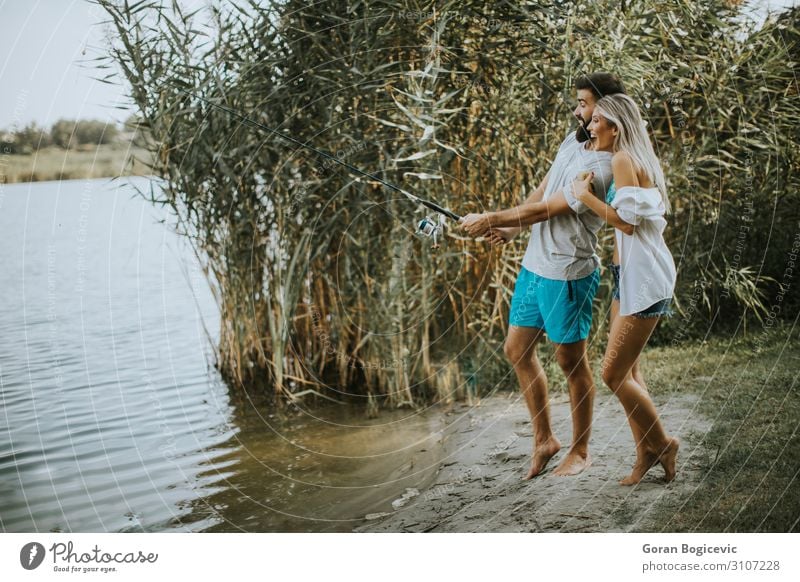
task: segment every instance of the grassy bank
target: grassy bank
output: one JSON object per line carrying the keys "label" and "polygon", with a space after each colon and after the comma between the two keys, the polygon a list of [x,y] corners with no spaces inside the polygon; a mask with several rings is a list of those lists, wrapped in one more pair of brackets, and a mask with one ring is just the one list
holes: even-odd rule
{"label": "grassy bank", "polygon": [[694,392],[700,396],[698,407],[713,423],[704,438],[703,447],[710,452],[708,460],[699,460],[704,478],[686,499],[666,498],[655,506],[649,520],[641,529],[647,531],[684,532],[797,532],[800,515],[800,490],[797,479],[800,468],[800,439],[797,434],[800,418],[800,389],[797,384],[800,354],[797,328],[784,327],[731,342],[717,338],[707,342],[655,349],[648,353],[645,370],[654,394]]}
{"label": "grassy bank", "polygon": [[144,150],[130,147],[125,144],[105,145],[84,149],[73,149],[67,150],[57,147],[48,147],[31,154],[10,154],[0,155],[0,183],[11,183],[109,177],[135,175],[146,175],[150,173],[150,155]]}
{"label": "grassy bank", "polygon": [[[569,479],[552,475],[552,467],[531,482],[522,479],[528,467],[532,435],[528,414],[515,384],[482,399],[479,406],[460,405],[445,417],[448,427],[443,436],[446,462],[439,468],[431,486],[420,485],[420,495],[402,509],[387,509],[356,529],[365,532],[629,532],[794,532],[800,521],[800,491],[796,483],[800,461],[797,433],[800,408],[797,385],[800,346],[796,330],[784,325],[770,332],[732,341],[724,337],[647,349],[642,366],[666,430],[682,439],[677,479],[665,485],[661,467],[653,469],[637,487],[622,487],[617,480],[628,474],[634,459],[633,443],[621,405],[608,389],[600,387],[595,404],[591,446],[594,463],[580,475]],[[554,432],[565,442],[572,428],[569,396],[559,387],[552,395],[550,408]],[[563,459],[564,449],[553,463]]]}

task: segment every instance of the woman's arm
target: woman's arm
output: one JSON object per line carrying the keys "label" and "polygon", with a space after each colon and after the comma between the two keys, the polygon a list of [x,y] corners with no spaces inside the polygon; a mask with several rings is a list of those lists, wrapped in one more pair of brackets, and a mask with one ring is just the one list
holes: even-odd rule
{"label": "woman's arm", "polygon": [[[584,180],[576,180],[572,185],[576,197],[610,225],[628,235],[632,235],[635,227],[621,218],[614,208],[596,197],[590,190],[591,174]],[[628,186],[639,186],[639,182],[632,159],[626,152],[616,152],[612,159],[612,171],[616,190]]]}
{"label": "woman's arm", "polygon": [[584,180],[575,180],[572,184],[574,191],[575,197],[586,205],[593,212],[610,225],[628,235],[632,235],[634,231],[634,226],[621,219],[615,209],[598,198],[588,189],[593,175],[591,174]]}

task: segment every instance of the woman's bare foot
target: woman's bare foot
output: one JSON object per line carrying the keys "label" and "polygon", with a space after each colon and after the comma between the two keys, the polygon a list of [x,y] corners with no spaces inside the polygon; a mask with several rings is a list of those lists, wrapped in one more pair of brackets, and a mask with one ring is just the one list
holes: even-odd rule
{"label": "woman's bare foot", "polygon": [[560,450],[561,446],[560,442],[555,437],[551,437],[543,443],[535,445],[535,449],[532,458],[530,470],[524,478],[524,480],[528,480],[540,474],[544,469],[551,458]]}
{"label": "woman's bare foot", "polygon": [[659,457],[657,454],[646,451],[639,451],[637,454],[637,459],[632,470],[632,473],[627,477],[619,481],[620,485],[628,486],[638,484],[648,471],[659,462]]}
{"label": "woman's bare foot", "polygon": [[672,481],[675,477],[676,473],[676,466],[677,454],[680,444],[679,438],[670,438],[668,444],[660,455],[658,459],[665,471],[665,480],[668,482]]}
{"label": "woman's bare foot", "polygon": [[576,475],[591,466],[591,458],[588,452],[581,453],[573,449],[571,449],[559,465],[554,471],[554,474],[560,476],[569,476]]}

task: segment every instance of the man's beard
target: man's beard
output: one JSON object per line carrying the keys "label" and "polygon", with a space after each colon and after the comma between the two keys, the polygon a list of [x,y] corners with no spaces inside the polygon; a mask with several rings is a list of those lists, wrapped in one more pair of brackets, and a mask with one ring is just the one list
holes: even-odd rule
{"label": "man's beard", "polygon": [[578,128],[576,130],[576,138],[579,143],[583,143],[590,140],[591,137],[587,128],[588,123],[581,119],[579,122]]}

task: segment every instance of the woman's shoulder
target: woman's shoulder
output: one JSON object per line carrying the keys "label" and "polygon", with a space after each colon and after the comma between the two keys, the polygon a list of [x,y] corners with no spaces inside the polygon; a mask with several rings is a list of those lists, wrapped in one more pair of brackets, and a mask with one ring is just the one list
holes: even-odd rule
{"label": "woman's shoulder", "polygon": [[650,180],[642,171],[635,159],[628,152],[622,151],[614,152],[612,159],[612,171],[618,192],[622,188],[627,187],[640,188],[644,190],[648,190],[655,187]]}
{"label": "woman's shoulder", "polygon": [[614,180],[618,190],[620,186],[634,185],[638,185],[638,181],[636,169],[633,159],[627,152],[619,151],[614,153],[611,162],[611,166]]}
{"label": "woman's shoulder", "polygon": [[618,164],[616,165],[624,164],[628,164],[633,166],[634,162],[632,156],[627,152],[623,150],[619,150],[614,152],[612,158],[612,164]]}

